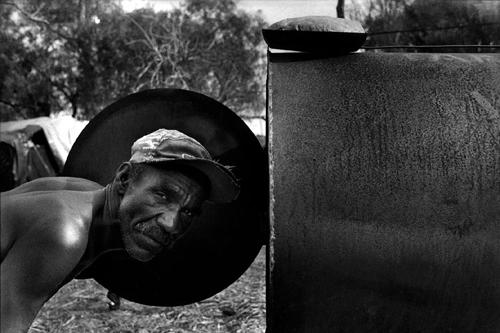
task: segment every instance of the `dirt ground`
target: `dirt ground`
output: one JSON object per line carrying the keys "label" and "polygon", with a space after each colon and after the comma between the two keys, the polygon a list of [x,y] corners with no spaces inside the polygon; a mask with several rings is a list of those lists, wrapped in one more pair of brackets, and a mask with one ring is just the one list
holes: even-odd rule
{"label": "dirt ground", "polygon": [[49,332],[53,333],[64,332],[128,332],[133,333],[162,332],[173,332],[177,333],[186,332],[235,333],[265,333],[265,251],[263,247],[256,259],[249,269],[234,283],[223,291],[206,300],[186,306],[172,307],[155,307],[142,305],[124,300],[123,299],[119,310],[110,311],[108,306],[107,291],[93,280],[75,280],[63,287],[41,310],[28,333]]}

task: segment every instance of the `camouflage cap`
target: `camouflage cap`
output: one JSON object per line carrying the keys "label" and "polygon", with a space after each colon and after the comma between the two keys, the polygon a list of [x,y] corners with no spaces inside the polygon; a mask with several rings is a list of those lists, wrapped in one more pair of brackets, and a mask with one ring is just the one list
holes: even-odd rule
{"label": "camouflage cap", "polygon": [[170,164],[185,165],[197,170],[206,176],[210,184],[208,200],[217,203],[223,203],[232,201],[236,199],[239,193],[239,186],[236,178],[229,168],[213,160],[210,154],[203,145],[193,138],[177,130],[159,129],[140,138],[132,144],[130,162],[135,163],[161,163],[166,166]]}

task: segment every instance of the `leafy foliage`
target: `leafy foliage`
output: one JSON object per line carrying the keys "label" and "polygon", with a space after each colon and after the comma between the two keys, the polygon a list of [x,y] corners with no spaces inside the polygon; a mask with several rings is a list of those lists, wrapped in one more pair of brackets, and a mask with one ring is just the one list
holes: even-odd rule
{"label": "leafy foliage", "polygon": [[68,110],[75,116],[81,118],[91,118],[105,106],[118,98],[143,89],[166,87],[175,87],[197,91],[213,97],[238,112],[260,112],[264,106],[264,47],[261,37],[261,30],[264,25],[262,18],[238,10],[233,0],[209,1],[187,0],[182,7],[166,12],[155,12],[150,9],[142,9],[127,13],[112,3],[93,0],[47,1],[31,0],[22,5],[6,2],[0,7],[2,19],[1,27],[0,86],[0,109],[3,120],[33,117]]}
{"label": "leafy foliage", "polygon": [[500,24],[487,15],[481,15],[478,9],[473,2],[448,0],[371,0],[368,14],[364,23],[371,35],[366,45],[477,45],[500,44]]}

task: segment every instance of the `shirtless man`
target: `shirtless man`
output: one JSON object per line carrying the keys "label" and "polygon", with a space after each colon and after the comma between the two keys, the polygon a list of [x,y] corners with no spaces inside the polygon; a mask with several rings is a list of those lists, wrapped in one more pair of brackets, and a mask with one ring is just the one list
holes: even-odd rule
{"label": "shirtless man", "polygon": [[239,188],[234,175],[224,166],[212,160],[209,153],[200,143],[178,131],[160,129],[137,140],[133,145],[131,159],[120,165],[111,184],[103,187],[96,183],[85,179],[64,177],[54,178],[41,178],[1,194],[1,333],[26,332],[43,304],[65,284],[94,262],[98,256],[110,250],[125,249],[132,258],[141,261],[149,261],[157,254],[171,247],[187,230],[194,216],[199,214],[203,200],[215,202],[230,202],[238,196]]}

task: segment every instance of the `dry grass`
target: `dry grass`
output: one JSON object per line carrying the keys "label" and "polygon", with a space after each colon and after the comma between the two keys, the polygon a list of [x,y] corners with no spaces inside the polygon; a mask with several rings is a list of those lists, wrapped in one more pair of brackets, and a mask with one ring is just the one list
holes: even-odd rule
{"label": "dry grass", "polygon": [[92,280],[75,280],[64,287],[43,307],[28,333],[51,332],[136,332],[140,333],[153,332],[200,332],[229,333],[244,332],[257,333],[265,331],[265,256],[263,248],[252,265],[238,280],[225,290],[212,297],[201,302],[185,306],[175,307],[156,307],[146,306],[123,300],[119,310],[112,311],[108,310],[107,290]]}

